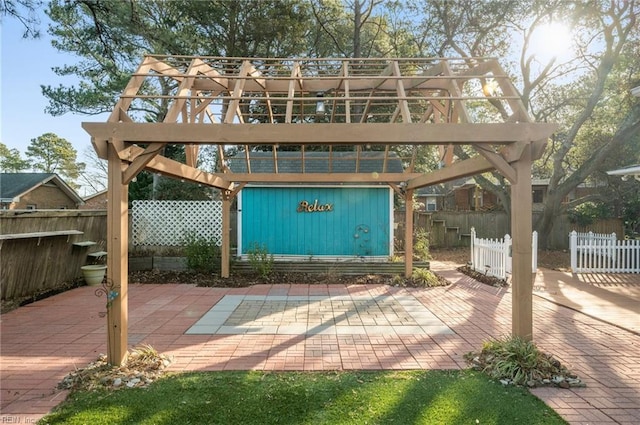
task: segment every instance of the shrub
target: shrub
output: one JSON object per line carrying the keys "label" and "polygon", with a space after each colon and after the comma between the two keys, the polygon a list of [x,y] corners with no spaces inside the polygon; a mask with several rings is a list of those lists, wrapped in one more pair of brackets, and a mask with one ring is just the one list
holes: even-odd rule
{"label": "shrub", "polygon": [[569,222],[584,227],[593,223],[599,219],[608,218],[611,216],[611,212],[608,206],[603,203],[597,203],[589,201],[579,205],[568,211]]}
{"label": "shrub", "polygon": [[269,254],[266,245],[259,245],[255,241],[247,252],[250,264],[254,271],[264,278],[268,277],[273,272],[274,262],[273,254]]}
{"label": "shrub", "polygon": [[198,236],[195,233],[191,232],[185,236],[184,241],[185,248],[184,249],[187,262],[187,267],[191,270],[198,272],[209,273],[213,273],[219,266],[221,255],[221,251],[217,244],[217,241]]}
{"label": "shrub", "polygon": [[425,261],[431,259],[429,248],[429,233],[423,230],[419,230],[415,235],[414,248],[414,256],[420,260]]}

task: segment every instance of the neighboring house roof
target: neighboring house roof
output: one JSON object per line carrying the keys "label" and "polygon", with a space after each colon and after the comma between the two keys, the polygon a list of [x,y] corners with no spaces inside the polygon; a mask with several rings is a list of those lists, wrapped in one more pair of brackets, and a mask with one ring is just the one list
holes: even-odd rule
{"label": "neighboring house roof", "polygon": [[640,181],[640,164],[634,165],[611,171],[607,171],[607,175],[623,176],[623,179],[628,176],[633,176],[636,180]]}
{"label": "neighboring house roof", "polygon": [[[473,187],[477,185],[476,181],[472,178],[470,179],[456,180],[452,190],[462,189],[469,188]],[[551,183],[549,178],[539,178],[533,177],[531,183],[532,186],[547,186]],[[585,183],[582,183],[577,186],[580,187],[586,187]],[[508,181],[506,184],[509,185]]]}
{"label": "neighboring house roof", "polygon": [[[353,151],[335,151],[331,152],[304,152],[304,173],[356,173],[356,155],[358,155],[358,173],[382,172],[391,173],[403,173],[402,162],[394,152],[389,152],[385,170],[385,152],[370,151],[357,153]],[[303,173],[302,152],[284,151],[277,151],[277,173]],[[249,152],[249,160],[252,173],[275,173],[273,152]],[[235,156],[227,158],[228,165],[233,172],[242,173],[248,173],[245,153],[241,152]]]}
{"label": "neighboring house roof", "polygon": [[472,178],[466,178],[465,176],[465,178],[454,180],[452,185],[450,191],[454,191],[460,189],[467,189],[475,187],[478,185],[476,181]]}
{"label": "neighboring house roof", "polygon": [[103,195],[107,193],[109,191],[106,189],[101,191],[100,191],[84,197],[82,201],[87,202],[93,199]]}
{"label": "neighboring house roof", "polygon": [[548,186],[550,182],[550,179],[548,178],[537,178],[533,177],[532,180],[532,186]]}
{"label": "neighboring house roof", "polygon": [[432,185],[434,186],[430,186],[422,187],[416,190],[415,194],[418,196],[445,196],[445,191],[444,185]]}
{"label": "neighboring house roof", "polygon": [[6,203],[15,202],[19,202],[20,197],[32,191],[38,187],[50,182],[57,186],[68,196],[78,204],[82,204],[83,200],[70,186],[55,173],[0,173],[0,201]]}

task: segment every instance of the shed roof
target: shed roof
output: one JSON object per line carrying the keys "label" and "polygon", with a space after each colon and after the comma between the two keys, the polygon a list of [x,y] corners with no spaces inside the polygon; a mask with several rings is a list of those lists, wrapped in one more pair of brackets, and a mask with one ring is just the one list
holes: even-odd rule
{"label": "shed roof", "polygon": [[355,151],[309,152],[293,152],[281,151],[274,157],[273,152],[249,152],[248,157],[243,153],[227,158],[228,165],[232,172],[243,173],[253,172],[258,173],[386,173],[403,173],[403,163],[393,151],[386,154],[382,151],[360,152]]}

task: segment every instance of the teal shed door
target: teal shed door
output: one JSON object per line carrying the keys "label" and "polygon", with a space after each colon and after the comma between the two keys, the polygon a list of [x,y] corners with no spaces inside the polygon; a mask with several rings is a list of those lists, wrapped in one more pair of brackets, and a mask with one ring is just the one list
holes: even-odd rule
{"label": "teal shed door", "polygon": [[391,226],[392,193],[388,187],[273,187],[245,187],[240,194],[239,211],[240,253],[245,254],[256,244],[266,247],[269,253],[276,255],[322,256],[390,256],[392,243]]}

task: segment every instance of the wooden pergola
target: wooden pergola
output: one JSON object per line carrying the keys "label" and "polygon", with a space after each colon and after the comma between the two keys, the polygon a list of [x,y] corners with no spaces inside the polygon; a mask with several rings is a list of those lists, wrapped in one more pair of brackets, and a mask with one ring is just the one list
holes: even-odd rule
{"label": "wooden pergola", "polygon": [[[147,55],[132,76],[106,123],[83,123],[100,158],[108,159],[108,279],[119,291],[108,313],[108,357],[110,364],[121,364],[127,353],[128,294],[128,184],[143,170],[221,189],[223,202],[222,277],[229,277],[230,243],[230,208],[232,200],[247,183],[382,183],[390,186],[405,199],[405,276],[412,275],[413,193],[418,188],[497,169],[511,184],[511,197],[513,252],[513,293],[512,332],[516,335],[532,339],[532,299],[531,242],[532,226],[531,163],[541,155],[556,125],[531,121],[513,84],[494,58],[357,59],[274,58],[244,58]],[[325,151],[330,163],[333,152],[350,152],[356,163],[356,173],[319,172],[278,173],[278,153],[287,150],[300,151],[303,165],[305,152]],[[387,172],[385,164],[379,172],[360,172],[357,164],[367,159],[366,151],[375,151],[388,158],[391,152],[402,157],[404,172]],[[425,173],[415,171],[419,145],[437,145],[442,168]],[[217,172],[205,172],[196,166],[201,145],[216,146]],[[271,152],[260,160],[274,161],[273,173],[251,173],[251,151]],[[186,161],[182,163],[163,156],[163,148],[168,144],[185,145]],[[227,166],[226,156],[244,154],[247,172],[235,173]],[[167,111],[162,122],[145,122],[145,111]],[[477,154],[461,160],[456,153],[457,145],[470,145]]]}

